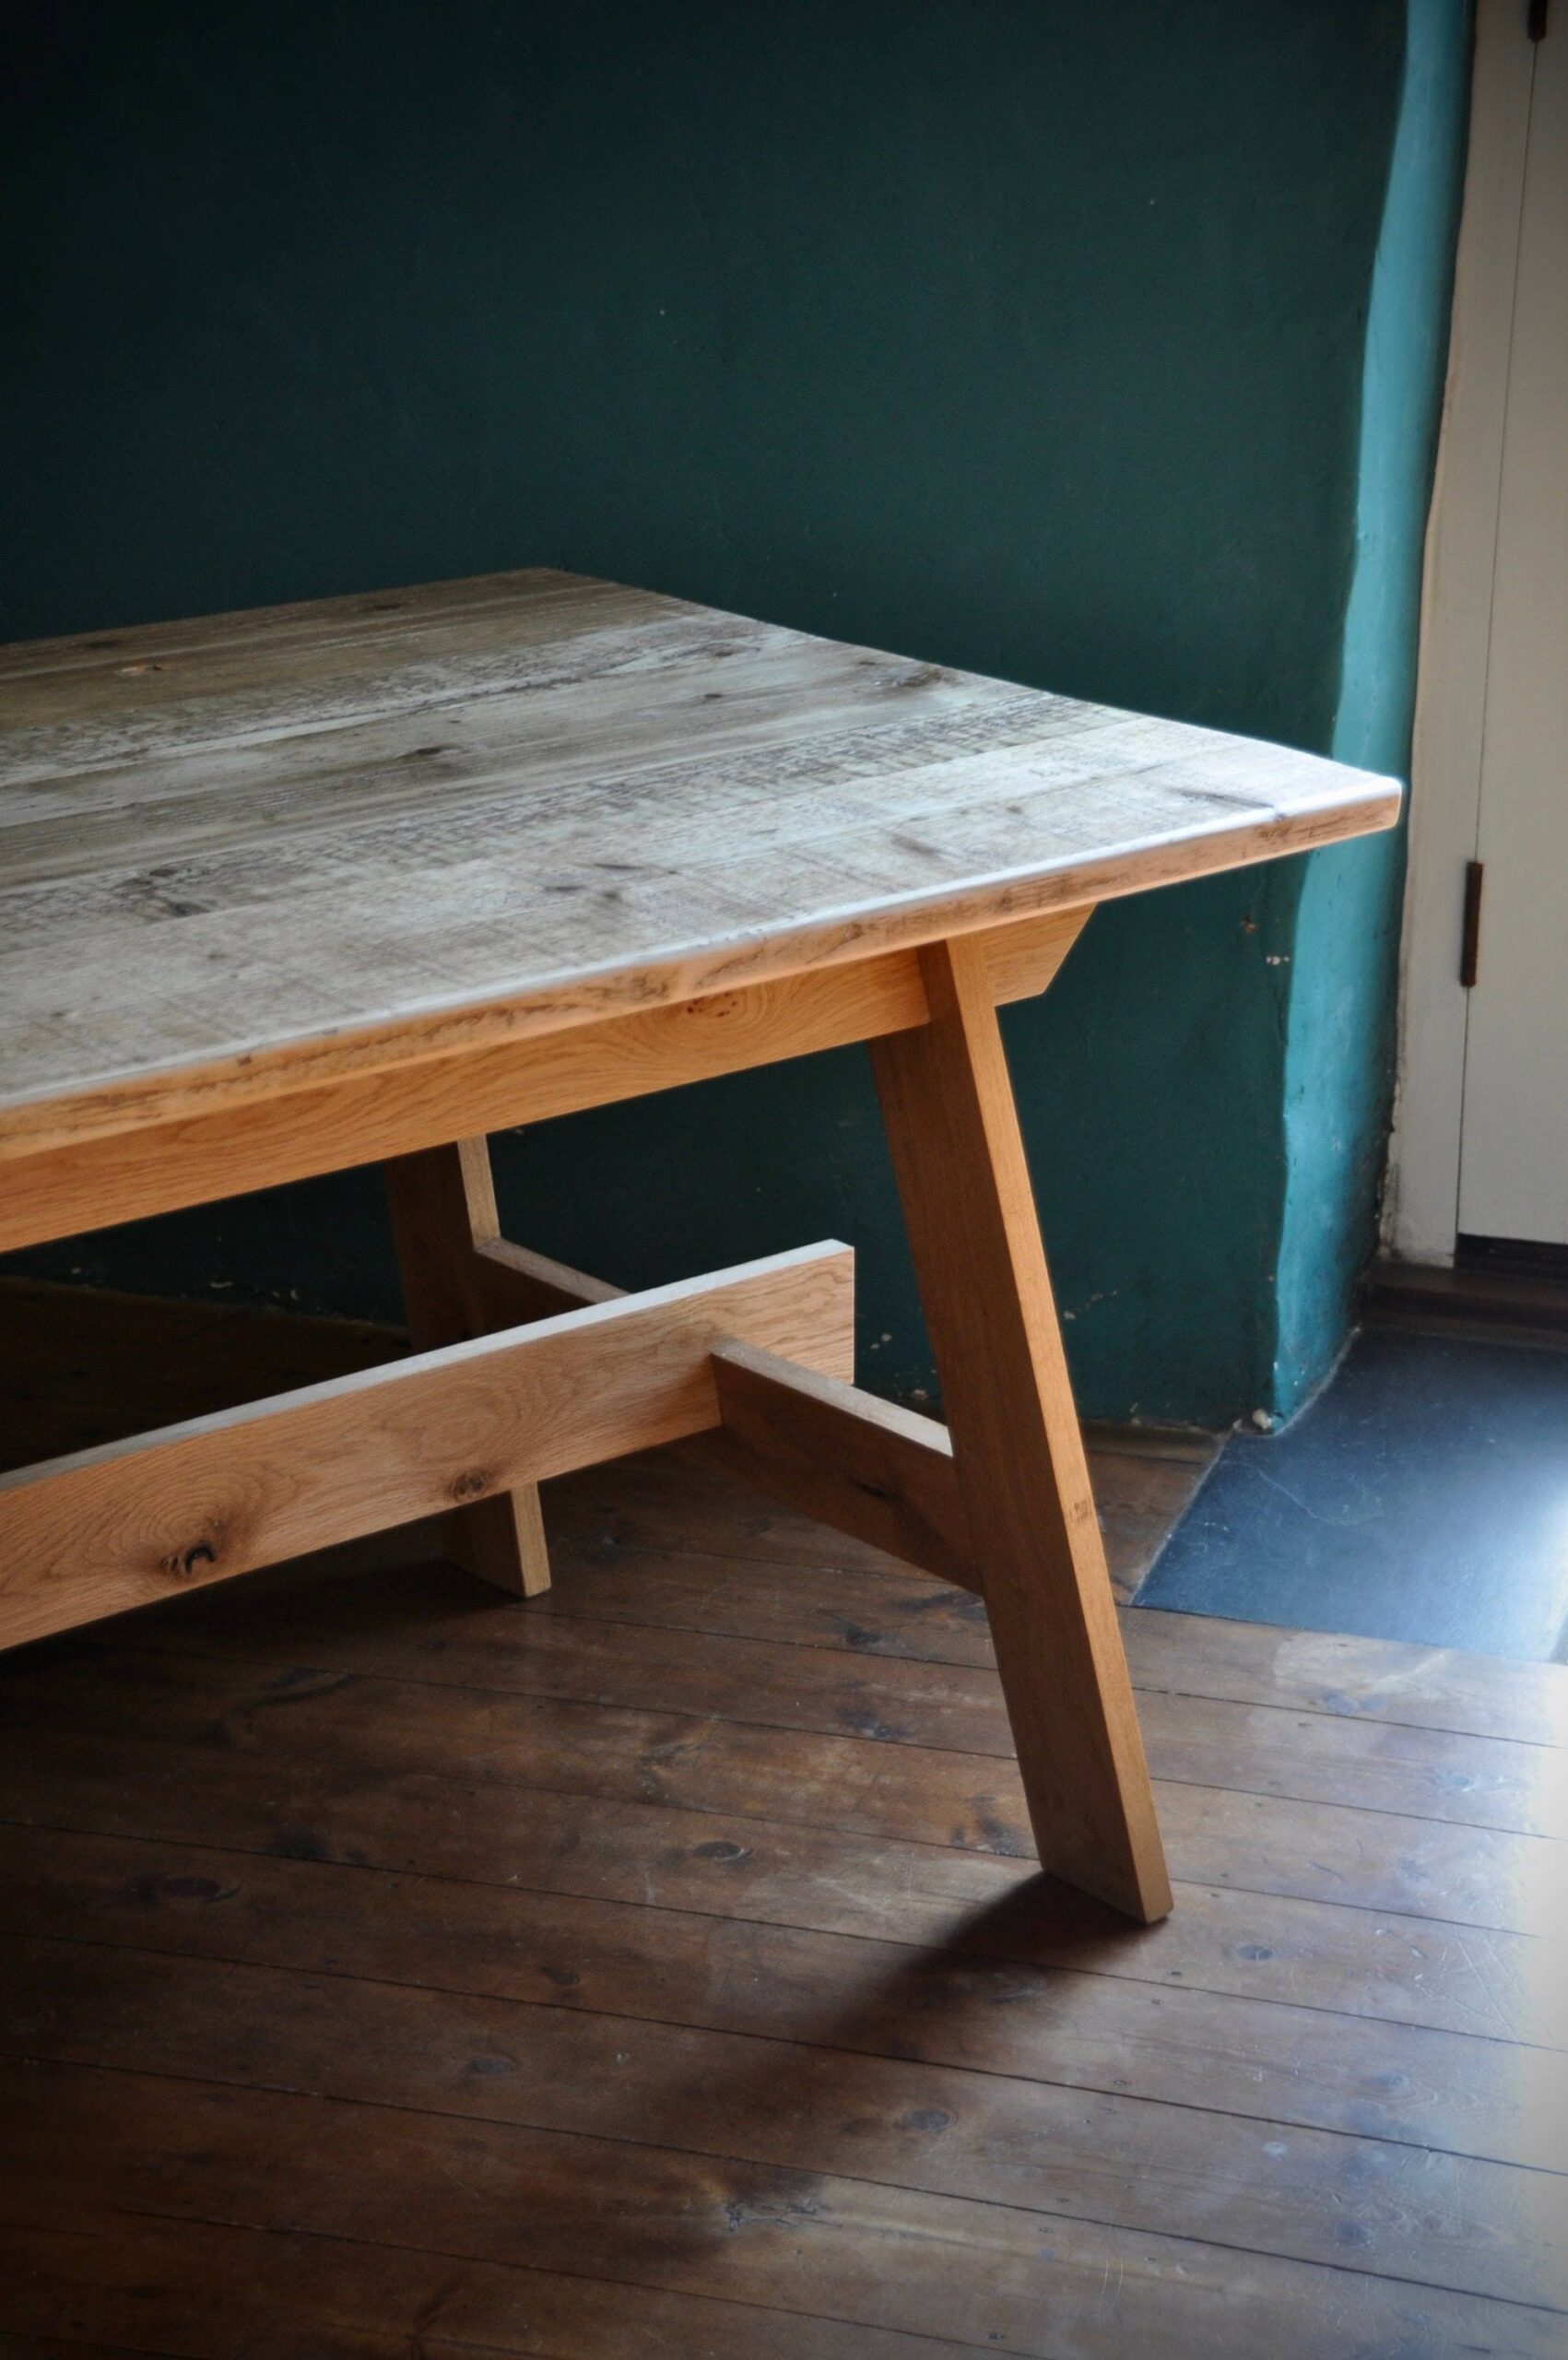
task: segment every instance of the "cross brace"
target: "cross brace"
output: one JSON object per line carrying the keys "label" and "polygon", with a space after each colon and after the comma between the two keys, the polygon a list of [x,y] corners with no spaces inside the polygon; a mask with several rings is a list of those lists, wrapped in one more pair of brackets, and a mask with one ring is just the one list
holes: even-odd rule
{"label": "cross brace", "polygon": [[[384,1164],[415,1351],[411,1358],[0,1477],[0,1646],[365,1533],[442,1513],[452,1554],[501,1587],[534,1595],[550,1578],[536,1487],[542,1479],[657,1444],[704,1433],[730,1469],[776,1498],[984,1597],[1042,1864],[1143,1922],[1164,1915],[1172,1900],[995,1010],[1008,976],[993,936],[943,941],[844,976],[844,1006],[823,1000],[819,1031],[872,1040],[873,1063],[951,1432],[853,1386],[853,1256],[832,1243],[627,1295],[501,1238],[485,1137],[390,1155]],[[716,1060],[698,1013],[654,1015],[677,1058]],[[1082,921],[1035,935],[1030,967],[1040,989]]]}

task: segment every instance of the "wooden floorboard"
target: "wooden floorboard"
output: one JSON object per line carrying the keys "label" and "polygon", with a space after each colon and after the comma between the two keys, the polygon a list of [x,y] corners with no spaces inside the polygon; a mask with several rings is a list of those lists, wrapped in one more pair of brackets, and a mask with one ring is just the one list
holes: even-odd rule
{"label": "wooden floorboard", "polygon": [[87,2342],[80,2340],[0,2332],[0,2360],[118,2360],[118,2356],[135,2352],[140,2360],[172,2360],[172,2354],[157,2347]]}
{"label": "wooden floorboard", "polygon": [[[1197,1981],[1195,1924],[1177,1961],[1163,1948],[1164,1980],[1105,1973],[1088,1940],[1049,1953],[1008,1955],[1004,1924],[991,1941],[973,1924],[930,1944],[701,1910],[399,1872],[342,1863],[183,1847],[175,1867],[159,1841],[9,1826],[0,1830],[1,1917],[8,1935],[69,1939],[181,1957],[206,1958],[701,2025],[1145,2096],[1554,2169],[1568,2166],[1568,2063],[1542,2047],[1517,2047],[1505,2072],[1490,2036],[1380,2016],[1380,2072],[1369,2079],[1358,2048],[1360,2006],[1343,1957],[1333,1986],[1302,1974],[1267,1998]],[[830,2027],[817,1996],[828,1988],[840,1996]]]}
{"label": "wooden floorboard", "polygon": [[[133,1650],[284,1672],[342,1672],[408,1684],[625,1706],[1010,1759],[1012,1749],[998,1688],[990,1668],[887,1657],[868,1665],[864,1646],[751,1639],[707,1630],[643,1625],[595,1618],[546,1605],[524,1626],[475,1602],[465,1615],[451,1571],[439,1566],[400,1581],[394,1603],[380,1575],[277,1592],[263,1636],[254,1602],[226,1590],[209,1593],[211,1609],[122,1623],[108,1646],[117,1660]],[[1544,1746],[1212,1698],[1197,1717],[1187,1698],[1152,1687],[1140,1697],[1140,1715],[1155,1776],[1171,1782],[1234,1788],[1250,1776],[1260,1792],[1530,1835],[1568,1834],[1562,1755]],[[419,1638],[440,1617],[441,1648],[419,1653]],[[85,1660],[78,1677],[91,1690],[95,1672]]]}
{"label": "wooden floorboard", "polygon": [[1032,1861],[954,1847],[900,1842],[659,1802],[620,1802],[548,1789],[352,1772],[274,1756],[258,1780],[254,1760],[144,1741],[140,1746],[37,1736],[4,1765],[7,1806],[47,1836],[91,1829],[185,1848],[208,1845],[220,1814],[224,1846],[235,1854],[430,1874],[458,1885],[487,1885],[894,1941],[1029,1965],[1082,1966],[1100,1974],[1252,1997],[1287,1995],[1302,2003],[1540,2047],[1568,2037],[1568,2011],[1554,1948],[1537,1938],[1344,1905],[1185,1883],[1177,1917],[1138,1941],[1091,1906],[1039,1887]]}
{"label": "wooden floorboard", "polygon": [[106,2069],[150,2086],[179,2083],[199,2057],[209,2086],[277,2092],[442,2120],[681,2152],[866,2182],[1199,2241],[1546,2305],[1568,2300],[1553,2233],[1562,2181],[1550,2173],[1385,2142],[1236,2118],[1203,2105],[1177,2104],[777,2038],[368,1982],[340,1996],[336,1984],[293,1971],[142,1954],[129,1976],[124,1953],[73,1941],[24,1945],[13,1962],[20,2050],[58,2066],[88,2068],[91,2090],[102,2094]]}
{"label": "wooden floorboard", "polygon": [[[395,1679],[338,1666],[277,1662],[262,1617],[256,1663],[85,1640],[6,1674],[0,1773],[23,1772],[35,1742],[70,1737],[189,1747],[274,1764],[286,1759],[348,1781],[420,1775],[437,1764],[441,1780],[619,1801],[656,1801],[755,1821],[1029,1858],[1028,1823],[1015,1766],[1001,1755],[889,1740],[891,1724],[869,1710],[854,1736],[754,1720],[751,1697],[737,1693],[734,1717],[621,1704],[609,1676],[595,1700]],[[1256,1894],[1336,1901],[1500,1933],[1562,1933],[1563,1847],[1551,1838],[1267,1791],[1276,1768],[1267,1755],[1238,1761],[1232,1788],[1160,1779],[1161,1808],[1174,1875],[1187,1882],[1231,1884]],[[628,1649],[627,1684],[641,1686]]]}
{"label": "wooden floorboard", "polygon": [[[1353,2234],[1341,2248],[1352,2266],[1325,2268],[1226,2242],[1138,2232],[1068,2213],[660,2141],[537,2130],[513,2121],[190,2079],[47,2064],[9,2067],[0,2076],[0,2102],[17,2124],[13,2156],[34,2219],[55,2201],[120,2201],[135,2212],[344,2236],[487,2260],[691,2293],[989,2349],[1051,2356],[1066,2348],[1349,2354],[1390,2347],[1402,2321],[1409,2350],[1560,2353],[1562,2314],[1377,2274]],[[1321,2212],[1354,2232],[1365,2226],[1341,2191],[1320,2192]]]}
{"label": "wooden floorboard", "polygon": [[[1130,1611],[1125,1621],[1178,1894],[1170,1920],[1138,1931],[1035,1873],[982,1621],[971,1599],[741,1494],[679,1451],[575,1478],[548,1497],[556,1588],[525,1609],[420,1556],[419,1533],[244,1581],[0,1660],[0,2351],[229,2354],[509,2351],[558,2360],[666,2354],[923,2360],[942,2354],[1301,2355],[1560,2354],[1568,2337],[1568,1979],[1562,1975],[1564,1672]],[[1097,1452],[1102,1513],[1124,1572],[1203,1470],[1200,1446]]]}
{"label": "wooden floorboard", "polygon": [[[42,2319],[65,2309],[118,2331],[154,2339],[139,2348],[205,2359],[215,2346],[258,2360],[410,2360],[410,2355],[513,2353],[541,2360],[614,2354],[616,2360],[666,2360],[679,2353],[721,2360],[949,2360],[958,2347],[949,2339],[891,2331],[710,2296],[477,2259],[470,2254],[382,2245],[348,2236],[127,2216],[106,2239],[86,2212],[14,2230],[18,2307]],[[103,2349],[18,2337],[0,2353],[41,2360],[49,2354]]]}
{"label": "wooden floorboard", "polygon": [[[678,1451],[575,1476],[551,1497],[556,1553],[591,1581],[580,1581],[555,1601],[555,1610],[768,1637],[817,1637],[863,1652],[990,1664],[989,1640],[975,1599],[926,1580],[760,1500],[740,1500]],[[1138,1686],[1564,1747],[1568,1742],[1568,1689],[1558,1668],[1351,1637],[1147,1611],[1123,1623]],[[1206,1436],[1138,1435],[1088,1429],[1089,1452],[1114,1585],[1128,1599],[1212,1459],[1215,1446]],[[734,1584],[722,1569],[737,1562],[790,1565],[789,1585]],[[667,1546],[674,1499],[678,1498],[681,1546]],[[657,1582],[642,1577],[649,1557],[662,1567]]]}

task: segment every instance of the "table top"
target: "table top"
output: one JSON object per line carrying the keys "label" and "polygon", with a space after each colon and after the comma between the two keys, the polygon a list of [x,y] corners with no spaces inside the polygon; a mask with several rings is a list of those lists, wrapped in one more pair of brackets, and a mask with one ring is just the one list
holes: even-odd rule
{"label": "table top", "polygon": [[277,1068],[282,1087],[358,1057],[373,1066],[560,1026],[1232,867],[1390,825],[1399,808],[1397,784],[1258,741],[1089,704],[557,572],[533,571],[5,648],[0,661],[0,1152],[25,1152],[63,1112],[88,1129],[167,1119],[195,1081],[219,1096]]}

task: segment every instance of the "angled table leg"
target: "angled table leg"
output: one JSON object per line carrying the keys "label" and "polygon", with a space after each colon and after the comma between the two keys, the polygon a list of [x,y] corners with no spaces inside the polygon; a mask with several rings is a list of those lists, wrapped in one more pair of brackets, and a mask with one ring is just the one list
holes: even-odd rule
{"label": "angled table leg", "polygon": [[[499,1224],[488,1141],[482,1137],[390,1160],[383,1166],[410,1334],[416,1351],[431,1350],[486,1333],[493,1326],[477,1292],[475,1247],[499,1238]],[[513,1593],[533,1597],[549,1587],[550,1572],[537,1486],[531,1484],[485,1496],[450,1512],[443,1521],[448,1554],[467,1570]]]}
{"label": "angled table leg", "polygon": [[878,1091],[951,1434],[957,1477],[980,1574],[1041,1864],[1143,1922],[1157,1919],[1173,1902],[983,947],[961,937],[921,953],[930,1022],[872,1044]]}

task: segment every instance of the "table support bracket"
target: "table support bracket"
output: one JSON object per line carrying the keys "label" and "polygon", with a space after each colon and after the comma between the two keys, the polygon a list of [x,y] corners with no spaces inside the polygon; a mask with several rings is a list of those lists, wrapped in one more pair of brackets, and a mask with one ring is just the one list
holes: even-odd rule
{"label": "table support bracket", "polygon": [[[417,1351],[433,1350],[490,1331],[501,1323],[486,1318],[473,1282],[477,1248],[499,1240],[499,1222],[488,1142],[481,1138],[387,1162],[383,1168],[411,1342]],[[449,1511],[442,1520],[444,1552],[466,1570],[515,1594],[535,1597],[549,1587],[549,1562],[537,1484],[525,1482]]]}
{"label": "table support bracket", "polygon": [[[1167,1914],[1172,1896],[996,1011],[996,986],[984,939],[955,939],[919,953],[927,1021],[872,1043],[878,1089],[948,1412],[963,1438],[957,1451],[948,1428],[742,1341],[716,1348],[713,1371],[723,1431],[703,1439],[702,1451],[771,1497],[984,1597],[1041,1862],[1144,1923]],[[613,1294],[603,1283],[497,1238],[476,1242],[465,1283],[474,1316],[497,1322],[543,1316]]]}
{"label": "table support bracket", "polygon": [[[307,1551],[439,1514],[453,1558],[513,1594],[536,1595],[550,1578],[536,1484],[553,1475],[684,1436],[771,1496],[984,1598],[1042,1865],[1145,1923],[1170,1909],[1170,1891],[998,1026],[996,1005],[1026,973],[1037,989],[1056,971],[1087,912],[1031,930],[1027,962],[1001,964],[995,936],[962,936],[843,976],[843,1011],[823,997],[819,1030],[867,1038],[951,1431],[854,1387],[853,1256],[832,1243],[631,1295],[501,1238],[486,1136],[402,1152],[383,1163],[415,1353],[344,1377],[0,1477],[0,1646],[10,1645]],[[674,1057],[713,1068],[712,1010],[657,1014]],[[615,1096],[620,1050],[611,1042],[597,1098]]]}
{"label": "table support bracket", "polygon": [[[979,1595],[984,1589],[970,1543],[947,1430],[940,1422],[879,1398],[844,1380],[741,1340],[717,1345],[712,1358],[720,1423],[700,1440],[702,1456],[777,1501]],[[461,1286],[477,1333],[625,1297],[607,1283],[498,1237],[475,1244]],[[466,1156],[486,1147],[481,1141],[462,1143]]]}

